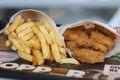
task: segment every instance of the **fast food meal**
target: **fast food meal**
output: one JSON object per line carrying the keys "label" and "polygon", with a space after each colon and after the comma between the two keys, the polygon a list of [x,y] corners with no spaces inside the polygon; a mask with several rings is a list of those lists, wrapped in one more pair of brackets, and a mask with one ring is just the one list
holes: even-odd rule
{"label": "fast food meal", "polygon": [[9,35],[8,36],[8,40],[6,42],[6,46],[11,47],[12,50],[16,51],[21,58],[30,62],[32,62],[33,65],[41,65],[45,63],[45,60],[54,61],[58,63],[64,64],[63,63],[79,64],[79,62],[73,58],[67,58],[66,49],[65,51],[64,45],[65,45],[64,43],[58,35],[54,28],[52,26],[48,21],[44,21],[40,22],[41,21],[35,21],[31,19],[26,19],[20,14],[18,15],[17,15],[15,19],[5,30],[5,34]]}
{"label": "fast food meal", "polygon": [[[95,24],[94,23],[94,27],[86,28],[87,25],[82,25],[74,27],[68,28],[64,31],[63,35],[65,43],[67,48],[73,52],[72,55],[73,57],[81,62],[89,63],[93,64],[95,63],[104,62],[105,58],[105,56],[109,50],[110,52],[111,48],[112,50],[115,44],[115,41],[114,41],[116,37],[115,34],[114,34],[105,28],[99,25]],[[88,26],[90,26],[89,23]]]}

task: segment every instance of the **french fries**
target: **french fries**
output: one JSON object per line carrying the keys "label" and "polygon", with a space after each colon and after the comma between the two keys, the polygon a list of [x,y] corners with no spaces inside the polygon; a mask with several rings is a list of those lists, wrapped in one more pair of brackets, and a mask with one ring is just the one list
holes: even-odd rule
{"label": "french fries", "polygon": [[16,17],[16,18],[12,24],[10,25],[8,29],[9,29],[9,32],[13,32],[21,22],[22,18],[22,17],[23,16],[19,15],[17,16]]}
{"label": "french fries", "polygon": [[37,50],[33,50],[33,55],[36,57],[38,65],[42,65],[44,63],[44,59],[42,55],[41,51]]}
{"label": "french fries", "polygon": [[68,63],[77,64],[79,63],[72,58],[68,59],[67,56],[66,51],[64,47],[65,44],[64,43],[58,35],[58,34],[49,22],[46,21],[42,22],[36,21],[38,22],[36,22],[31,19],[26,19],[21,16],[23,15],[18,15],[14,21],[14,22],[9,25],[8,28],[6,28],[5,32],[8,36],[8,40],[6,42],[6,46],[11,47],[12,50],[16,51],[21,58],[30,62],[32,62],[33,65],[41,65],[45,63],[45,60],[54,61],[61,64],[64,63]]}
{"label": "french fries", "polygon": [[66,63],[77,64],[78,66],[79,62],[73,58],[63,58],[65,59],[61,59],[61,64],[68,64]]}

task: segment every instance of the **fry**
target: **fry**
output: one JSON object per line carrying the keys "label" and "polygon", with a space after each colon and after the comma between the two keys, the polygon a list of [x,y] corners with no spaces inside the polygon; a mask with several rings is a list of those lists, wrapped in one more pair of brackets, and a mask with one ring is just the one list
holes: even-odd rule
{"label": "fry", "polygon": [[13,44],[11,47],[12,50],[17,51],[17,49]]}
{"label": "fry", "polygon": [[61,56],[59,52],[58,47],[56,43],[54,43],[51,45],[52,53],[56,62],[60,63],[61,61]]}
{"label": "fry", "polygon": [[44,22],[45,27],[48,31],[49,33],[51,31],[55,34],[54,37],[56,41],[58,46],[64,46],[64,41],[61,40],[58,34],[55,30],[51,25],[49,22]]}
{"label": "fry", "polygon": [[25,20],[23,17],[20,23],[21,24],[22,24],[26,21]]}
{"label": "fry", "polygon": [[64,46],[64,41],[63,41],[58,37],[57,33],[53,33],[57,35],[55,35],[55,39],[56,41],[58,46]]}
{"label": "fry", "polygon": [[6,41],[6,46],[8,46],[12,45],[11,41],[9,40]]}
{"label": "fry", "polygon": [[22,19],[22,17],[23,16],[20,15],[16,16],[16,17],[13,23],[9,26],[8,30],[11,32],[13,32],[17,27],[20,23]]}
{"label": "fry", "polygon": [[23,51],[23,49],[20,43],[19,44],[19,40],[18,42],[16,36],[14,32],[12,32],[8,37],[9,39],[15,47],[21,51]]}
{"label": "fry", "polygon": [[60,60],[62,61],[59,63],[64,64],[77,64],[78,66],[79,62],[73,58],[65,58]]}
{"label": "fry", "polygon": [[66,57],[67,55],[66,56],[66,52],[65,48],[61,47],[59,47],[59,50],[62,55]]}
{"label": "fry", "polygon": [[28,47],[33,48],[40,50],[41,50],[41,45],[38,39],[36,40],[30,40],[25,42],[25,43]]}
{"label": "fry", "polygon": [[43,34],[45,38],[48,43],[48,44],[52,44],[52,38],[51,38],[49,33],[47,31],[43,25],[41,26],[39,26],[39,28]]}
{"label": "fry", "polygon": [[43,35],[41,34],[38,35],[38,36],[41,43],[42,51],[44,59],[49,59],[50,58],[50,54],[48,48],[49,45],[47,44],[45,39]]}
{"label": "fry", "polygon": [[51,50],[50,51],[50,58],[49,59],[51,62],[54,61],[54,57]]}
{"label": "fry", "polygon": [[[54,41],[52,45],[51,46],[52,54],[56,62],[60,63],[61,59],[61,56],[57,45],[55,40],[52,41]],[[54,36],[54,34],[51,30],[50,35],[52,38],[53,40]]]}
{"label": "fry", "polygon": [[33,61],[32,64],[34,66],[38,65],[37,60],[35,56],[32,56]]}
{"label": "fry", "polygon": [[23,48],[25,53],[30,54],[31,52],[29,47],[27,47],[23,41],[19,39],[16,40],[19,41],[19,42]]}
{"label": "fry", "polygon": [[37,27],[32,27],[33,32],[37,35],[40,42],[41,43],[42,51],[44,59],[49,59],[50,58],[50,54],[48,48],[49,45],[47,44],[45,39],[43,35]]}
{"label": "fry", "polygon": [[18,37],[20,38],[33,31],[32,30],[30,27],[26,29],[21,31],[22,32],[18,33]]}
{"label": "fry", "polygon": [[61,57],[61,59],[68,58],[66,56],[60,53]]}
{"label": "fry", "polygon": [[18,51],[18,55],[23,59],[28,61],[31,62],[33,61],[33,59],[31,55],[27,54],[26,53],[22,51]]}
{"label": "fry", "polygon": [[22,24],[16,28],[16,33],[18,33],[25,29],[29,27],[31,27],[35,25],[34,22],[27,22],[23,24]]}
{"label": "fry", "polygon": [[36,35],[32,37],[31,40],[35,40],[38,39],[37,35]]}
{"label": "fry", "polygon": [[40,31],[37,26],[33,26],[32,29],[33,32],[38,36],[40,33]]}
{"label": "fry", "polygon": [[42,65],[44,63],[44,59],[41,52],[39,50],[35,50],[34,48],[33,53],[33,54],[36,58],[38,63],[38,65]]}
{"label": "fry", "polygon": [[37,40],[34,40],[32,44],[35,49],[41,50],[41,44],[39,40],[40,39],[35,39]]}
{"label": "fry", "polygon": [[35,33],[31,32],[22,37],[20,38],[24,41],[26,41],[30,39],[35,35],[33,34]]}
{"label": "fry", "polygon": [[47,21],[43,23],[48,32],[53,31],[54,33],[54,30],[48,22]]}

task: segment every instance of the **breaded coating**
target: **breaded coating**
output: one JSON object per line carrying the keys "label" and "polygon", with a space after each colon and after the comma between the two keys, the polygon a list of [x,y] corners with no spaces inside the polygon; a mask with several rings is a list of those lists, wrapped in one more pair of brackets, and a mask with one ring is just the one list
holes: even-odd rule
{"label": "breaded coating", "polygon": [[104,62],[105,57],[104,54],[98,51],[96,51],[89,49],[77,49],[79,50],[75,50],[72,55],[73,57],[81,62],[90,63],[92,64],[100,62]]}
{"label": "breaded coating", "polygon": [[76,42],[74,41],[68,41],[65,43],[67,48],[73,51],[73,50],[77,48]]}
{"label": "breaded coating", "polygon": [[114,42],[110,37],[106,36],[103,34],[99,32],[95,31],[93,31],[90,36],[90,40],[91,39],[96,42],[102,44],[108,48],[108,50],[112,49],[114,46]]}
{"label": "breaded coating", "polygon": [[82,26],[79,27],[69,28],[63,33],[63,35],[66,41],[67,40],[74,40],[79,37],[77,36],[81,36],[79,35],[84,36],[84,33],[83,35],[79,33],[83,31],[82,30],[86,29]]}
{"label": "breaded coating", "polygon": [[77,41],[76,39],[76,44],[80,47],[85,48],[89,48],[94,50],[99,51],[105,54],[107,51],[107,47],[106,47],[103,45],[92,40],[88,39],[79,39],[79,37]]}

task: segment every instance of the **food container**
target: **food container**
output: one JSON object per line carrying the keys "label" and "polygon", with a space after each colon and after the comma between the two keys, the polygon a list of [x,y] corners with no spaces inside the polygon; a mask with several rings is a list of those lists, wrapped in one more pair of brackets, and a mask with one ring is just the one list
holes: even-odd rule
{"label": "food container", "polygon": [[[115,41],[115,45],[113,49],[108,52],[105,57],[107,58],[110,57],[115,54],[119,52],[120,52],[120,48],[119,50],[120,46],[120,36],[119,32],[118,34],[116,30],[111,27],[111,26],[104,23],[92,20],[86,19],[85,20],[81,20],[81,21],[70,24],[64,25],[59,28],[59,31],[61,35],[64,33],[67,28],[70,28],[79,26],[83,25],[86,29],[93,27],[96,27],[94,25],[96,24],[102,27],[103,27],[113,33],[116,37],[114,41]],[[71,56],[72,52],[68,49],[67,50],[69,55],[72,57],[72,54]],[[63,38],[64,40],[64,37]]]}
{"label": "food container", "polygon": [[[42,12],[37,10],[33,10],[33,9],[26,9],[26,10],[22,10],[16,13],[11,17],[10,21],[8,23],[3,30],[1,30],[1,34],[4,30],[5,34],[9,34],[10,33],[10,31],[7,31],[8,29],[7,29],[11,25],[11,23],[13,23],[14,21],[18,15],[22,15],[22,17],[26,20],[28,19],[31,19],[32,21],[47,22],[51,25],[51,27],[53,27],[53,28],[56,31],[54,34],[56,34],[56,36],[60,37],[60,34],[58,33],[58,28],[56,26],[55,22],[48,16]],[[31,52],[30,49],[29,52]],[[23,27],[24,27],[24,26]],[[28,26],[29,27],[29,26]],[[44,26],[43,26],[44,27]],[[12,32],[12,31],[11,31]],[[19,48],[18,49],[19,49]]]}
{"label": "food container", "polygon": [[9,21],[5,28],[0,31],[0,34],[13,22],[17,15],[22,14],[22,16],[26,19],[32,19],[34,21],[48,21],[56,31],[61,38],[61,36],[58,32],[58,28],[56,26],[55,22],[48,16],[44,13],[38,10],[30,9],[27,9],[19,11],[12,16]]}

